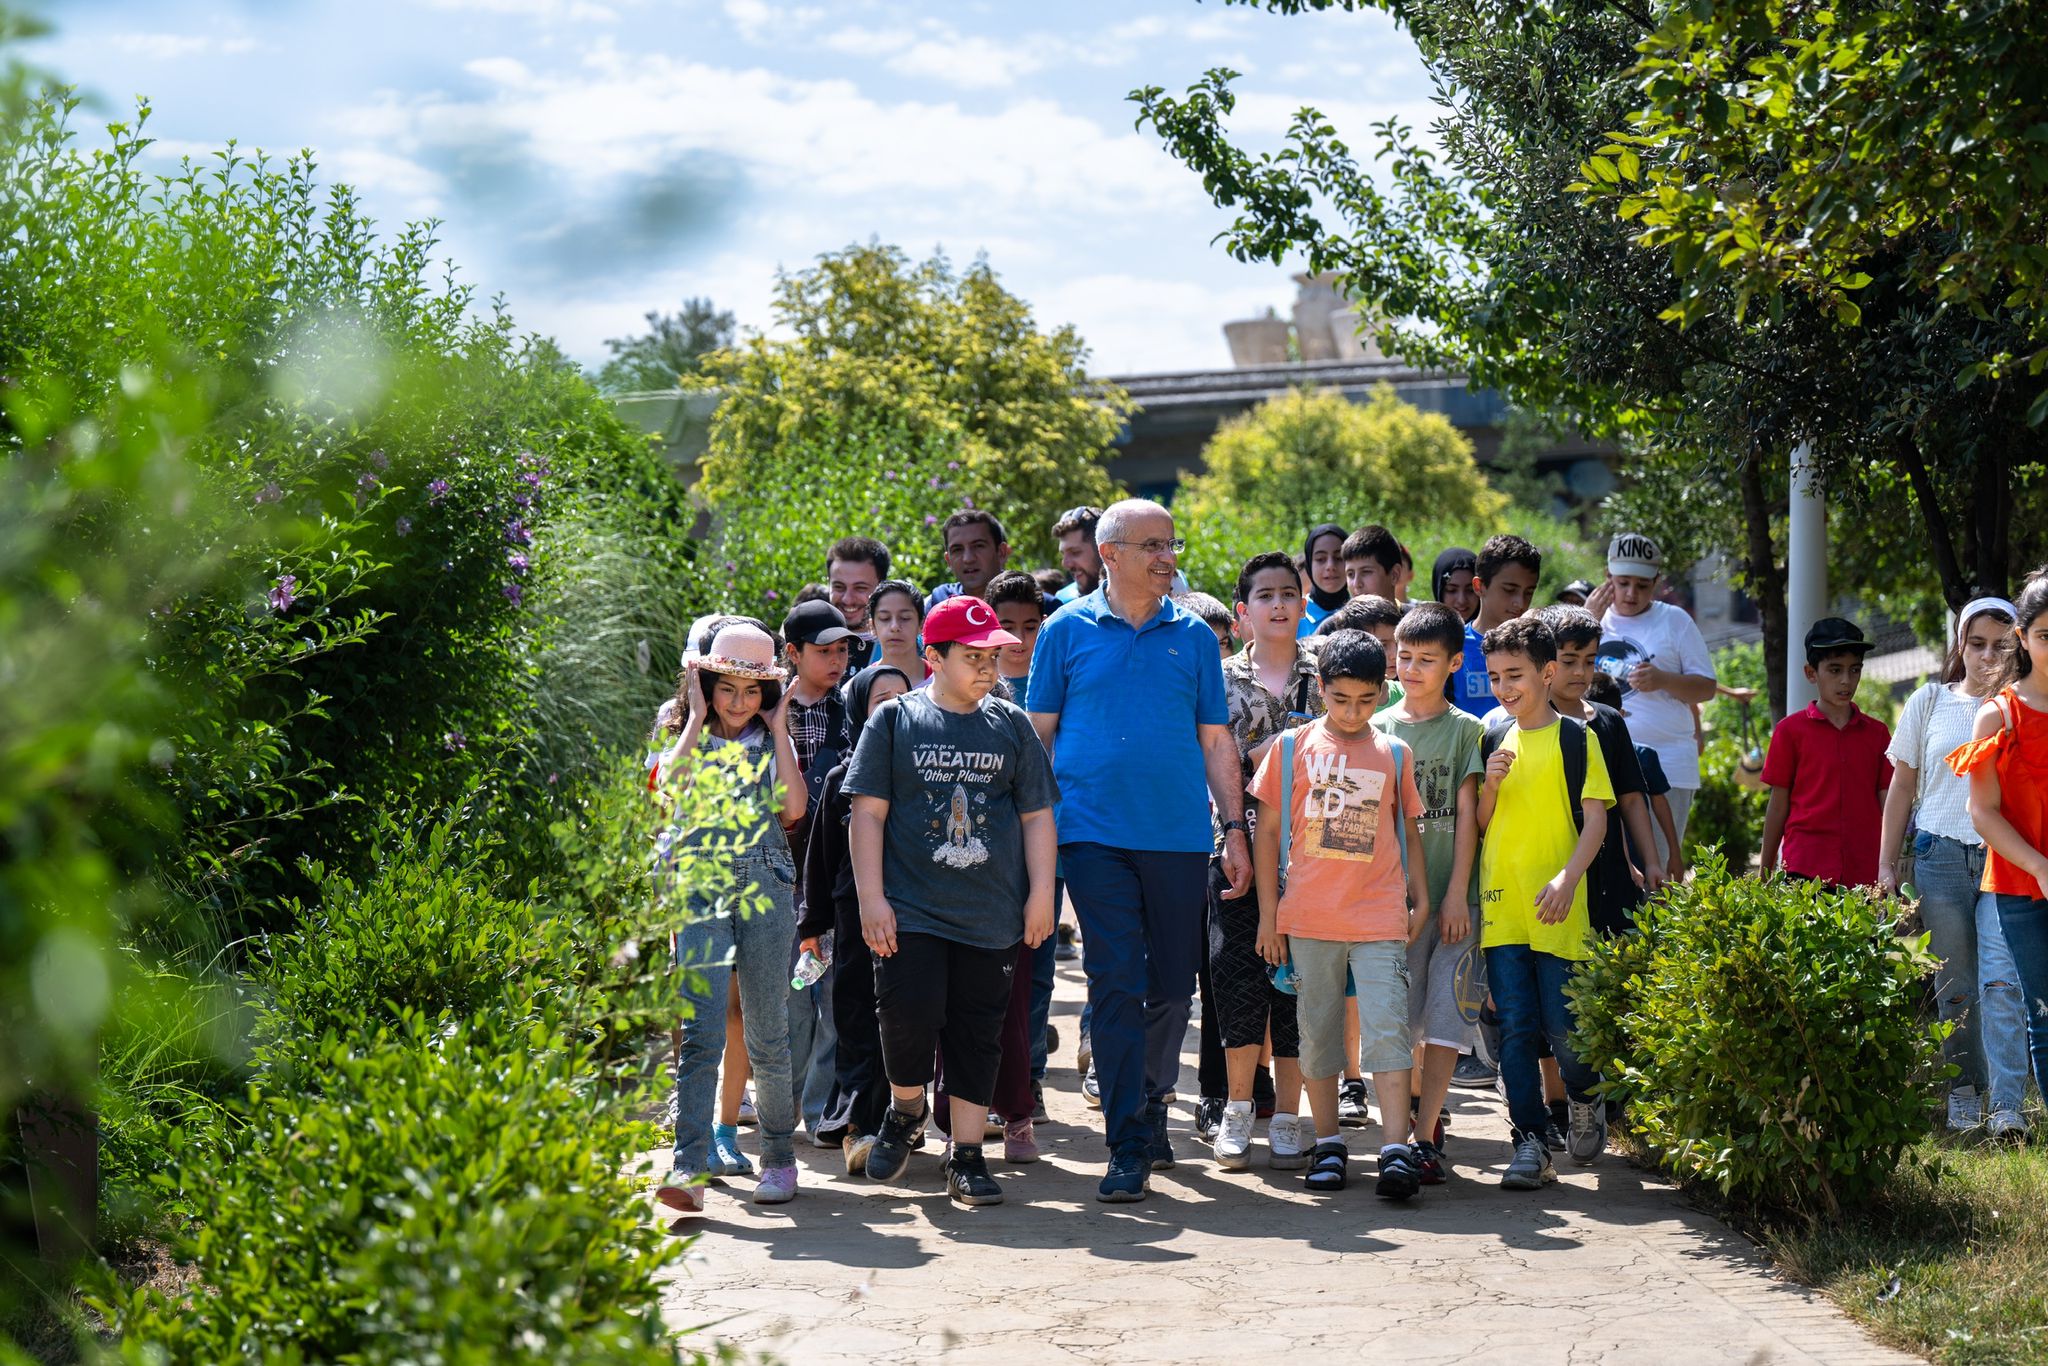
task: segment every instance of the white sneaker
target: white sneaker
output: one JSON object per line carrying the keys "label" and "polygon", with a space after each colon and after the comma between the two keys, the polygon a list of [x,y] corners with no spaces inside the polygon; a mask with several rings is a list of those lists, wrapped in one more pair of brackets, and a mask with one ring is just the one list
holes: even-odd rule
{"label": "white sneaker", "polygon": [[1214,1151],[1218,1165],[1226,1170],[1244,1170],[1250,1166],[1249,1153],[1256,1117],[1250,1101],[1234,1101],[1225,1106],[1214,1146]]}
{"label": "white sneaker", "polygon": [[1981,1098],[1974,1087],[1962,1087],[1951,1091],[1948,1096],[1947,1115],[1947,1126],[1950,1131],[1960,1133],[1972,1131],[1983,1123],[1983,1110]]}
{"label": "white sneaker", "polygon": [[1302,1144],[1302,1122],[1298,1116],[1276,1114],[1268,1123],[1269,1167],[1276,1170],[1297,1170],[1307,1165],[1310,1156]]}

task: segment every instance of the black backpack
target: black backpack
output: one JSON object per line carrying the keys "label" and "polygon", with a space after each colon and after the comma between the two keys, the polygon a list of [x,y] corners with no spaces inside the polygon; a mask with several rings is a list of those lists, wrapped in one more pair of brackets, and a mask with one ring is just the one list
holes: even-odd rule
{"label": "black backpack", "polygon": [[[1560,715],[1560,747],[1565,773],[1571,814],[1575,829],[1583,831],[1583,792],[1587,771],[1587,729],[1585,723],[1570,717]],[[1482,740],[1480,760],[1483,766],[1517,723],[1512,716],[1487,726]]]}

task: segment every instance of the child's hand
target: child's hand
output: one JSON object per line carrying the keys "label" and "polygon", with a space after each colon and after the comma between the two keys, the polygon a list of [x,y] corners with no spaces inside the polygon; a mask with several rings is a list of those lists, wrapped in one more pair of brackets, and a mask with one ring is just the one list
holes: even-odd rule
{"label": "child's hand", "polygon": [[1652,860],[1646,860],[1645,865],[1638,875],[1639,884],[1646,896],[1656,894],[1668,879],[1665,870],[1659,867]]}
{"label": "child's hand", "polygon": [[1027,899],[1024,921],[1024,942],[1027,947],[1036,949],[1053,933],[1056,925],[1056,909],[1050,890],[1042,894],[1035,892]]}
{"label": "child's hand", "polygon": [[1685,875],[1685,865],[1682,851],[1674,847],[1670,855],[1665,872],[1667,881],[1672,882],[1682,881]]}
{"label": "child's hand", "polygon": [[1881,866],[1877,874],[1876,885],[1881,893],[1888,896],[1898,896],[1900,886],[1896,864]]}
{"label": "child's hand", "polygon": [[818,953],[821,940],[821,936],[811,936],[799,940],[799,953]]}
{"label": "child's hand", "polygon": [[1470,914],[1465,897],[1447,895],[1439,911],[1440,940],[1447,944],[1462,943],[1471,933]]}
{"label": "child's hand", "polygon": [[1538,922],[1552,925],[1560,923],[1566,919],[1572,909],[1577,880],[1566,872],[1561,873],[1545,885],[1535,900]]}
{"label": "child's hand", "polygon": [[684,694],[687,701],[687,712],[688,720],[701,726],[708,714],[708,700],[701,678],[699,657],[693,656],[685,662],[686,678],[684,686]]}
{"label": "child's hand", "polygon": [[891,957],[897,950],[896,919],[892,906],[884,899],[871,903],[863,899],[860,909],[861,928],[863,940],[877,957]]}
{"label": "child's hand", "polygon": [[1288,961],[1289,949],[1286,938],[1278,933],[1275,923],[1262,919],[1257,934],[1257,949],[1261,956],[1268,964],[1276,967]]}
{"label": "child's hand", "polygon": [[794,697],[794,690],[785,688],[777,705],[765,714],[764,718],[772,736],[778,739],[785,738],[788,733],[788,711]]}
{"label": "child's hand", "polygon": [[1428,912],[1419,906],[1411,905],[1408,912],[1408,925],[1406,944],[1412,946],[1422,935],[1428,927],[1429,917]]}
{"label": "child's hand", "polygon": [[1607,610],[1613,605],[1615,594],[1612,579],[1604,581],[1589,594],[1584,608],[1598,620],[1603,618]]}
{"label": "child's hand", "polygon": [[1496,750],[1489,756],[1484,773],[1484,783],[1489,789],[1496,788],[1508,773],[1516,757],[1514,751],[1502,748]]}

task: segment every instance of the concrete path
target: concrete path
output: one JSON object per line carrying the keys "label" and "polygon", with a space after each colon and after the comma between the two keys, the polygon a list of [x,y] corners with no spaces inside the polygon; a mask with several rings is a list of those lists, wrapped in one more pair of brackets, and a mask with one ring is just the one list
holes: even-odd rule
{"label": "concrete path", "polygon": [[[1098,1112],[1084,1108],[1071,1062],[1083,981],[1074,965],[1062,965],[1053,1014],[1063,1041],[1048,1078],[1047,1158],[1032,1166],[995,1167],[1008,1197],[1003,1206],[967,1210],[950,1204],[939,1179],[936,1135],[898,1186],[847,1178],[840,1155],[799,1144],[804,1186],[796,1202],[768,1209],[744,1203],[750,1180],[710,1192],[704,1215],[663,1224],[697,1240],[666,1301],[672,1327],[794,1363],[1188,1363],[1261,1361],[1304,1350],[1418,1366],[1434,1363],[1653,1363],[1794,1363],[1829,1366],[1916,1361],[1875,1345],[1817,1294],[1776,1279],[1744,1239],[1688,1206],[1669,1184],[1611,1154],[1587,1169],[1563,1162],[1561,1181],[1542,1193],[1502,1192],[1496,1183],[1508,1157],[1504,1108],[1492,1094],[1453,1089],[1447,1153],[1454,1177],[1405,1207],[1377,1201],[1370,1188],[1377,1129],[1346,1130],[1354,1155],[1351,1188],[1333,1199],[1307,1196],[1299,1174],[1266,1171],[1262,1125],[1251,1172],[1224,1173],[1191,1134],[1188,1100],[1175,1106],[1176,1169],[1154,1174],[1150,1199],[1134,1205],[1099,1205],[1092,1197],[1105,1160]],[[1194,1032],[1190,1031],[1180,1095],[1193,1097]]]}

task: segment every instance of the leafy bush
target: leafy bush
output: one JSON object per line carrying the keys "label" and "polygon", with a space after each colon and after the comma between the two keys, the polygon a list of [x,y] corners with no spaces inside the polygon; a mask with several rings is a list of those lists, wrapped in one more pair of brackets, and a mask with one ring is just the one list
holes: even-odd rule
{"label": "leafy bush", "polygon": [[322,1047],[320,1094],[270,1093],[258,1098],[243,1150],[210,1187],[207,1217],[190,1239],[203,1288],[172,1299],[145,1288],[106,1304],[128,1361],[668,1363],[679,1359],[660,1317],[661,1273],[674,1248],[648,1219],[620,1159],[640,1141],[620,1106],[592,1097],[584,1058],[559,1034],[434,1022],[409,1011],[395,1027]]}
{"label": "leafy bush", "polygon": [[1671,885],[1637,913],[1637,934],[1599,941],[1571,985],[1580,1054],[1603,1073],[1606,1094],[1627,1102],[1626,1123],[1668,1169],[1748,1203],[1814,1217],[1830,1216],[1878,1191],[1908,1145],[1924,1135],[1944,1026],[1920,1020],[1923,981],[1937,965],[1923,938],[1905,939],[1894,933],[1889,907],[1866,895],[1778,877],[1767,881],[1731,874],[1722,860],[1709,854],[1690,883]]}

